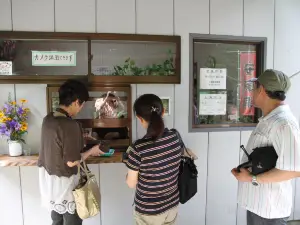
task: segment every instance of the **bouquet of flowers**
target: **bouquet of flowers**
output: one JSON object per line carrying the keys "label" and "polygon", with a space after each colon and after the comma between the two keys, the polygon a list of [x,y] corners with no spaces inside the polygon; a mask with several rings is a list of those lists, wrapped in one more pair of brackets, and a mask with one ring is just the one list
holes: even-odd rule
{"label": "bouquet of flowers", "polygon": [[28,118],[28,114],[30,110],[23,105],[27,102],[25,99],[21,99],[19,105],[16,101],[11,101],[10,95],[8,101],[9,102],[6,102],[0,111],[0,134],[2,137],[5,136],[11,141],[20,141],[24,143],[26,142],[22,139],[22,136],[26,133],[27,133],[28,126],[27,122],[26,122]]}

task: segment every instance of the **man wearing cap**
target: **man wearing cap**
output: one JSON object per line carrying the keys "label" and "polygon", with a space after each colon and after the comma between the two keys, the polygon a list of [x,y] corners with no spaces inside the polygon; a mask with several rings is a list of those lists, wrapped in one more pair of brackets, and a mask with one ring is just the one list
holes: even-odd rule
{"label": "man wearing cap", "polygon": [[[300,176],[300,132],[298,122],[292,113],[288,105],[284,103],[287,92],[291,85],[289,78],[283,72],[275,70],[267,70],[257,78],[249,81],[253,83],[253,102],[256,107],[262,110],[263,115],[249,139],[246,149],[249,154],[257,147],[273,146],[278,156],[275,168],[272,169],[267,172],[254,176],[246,169],[242,169],[239,173],[235,167],[232,171],[232,173],[240,183],[239,188],[238,201],[239,205],[247,210],[247,225],[283,225],[287,224],[287,220],[291,213],[292,203],[292,185],[291,180]],[[247,161],[247,157],[243,155],[242,163]]]}

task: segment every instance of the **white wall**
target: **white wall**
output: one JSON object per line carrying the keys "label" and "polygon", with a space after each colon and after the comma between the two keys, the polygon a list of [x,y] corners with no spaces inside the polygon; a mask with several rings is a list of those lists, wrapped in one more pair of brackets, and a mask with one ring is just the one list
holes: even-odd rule
{"label": "white wall", "polygon": [[[290,75],[300,70],[299,58],[300,44],[297,38],[300,34],[300,0],[166,0],[162,1],[156,0],[117,0],[38,0],[0,0],[0,30],[99,32],[166,34],[182,35],[182,83],[178,85],[150,85],[132,85],[133,101],[138,95],[148,92],[153,92],[165,97],[170,95],[172,103],[171,115],[166,119],[167,125],[178,129],[189,147],[195,150],[199,157],[197,163],[199,171],[199,187],[198,194],[188,203],[180,207],[179,224],[197,225],[201,224],[212,225],[220,224],[227,225],[245,225],[245,212],[236,206],[238,184],[230,174],[230,169],[238,164],[240,156],[239,145],[247,142],[250,132],[246,131],[198,133],[188,133],[189,64],[189,33],[216,34],[256,36],[264,36],[268,38],[268,46],[267,67],[283,70]],[[39,206],[38,179],[36,167],[0,168],[0,225],[33,225],[50,224],[50,216]],[[85,225],[132,225],[132,211],[133,191],[128,190],[124,182],[126,170],[123,164],[107,164],[105,165],[93,165],[92,168],[99,180],[102,194],[102,215],[84,222]],[[33,112],[27,141],[35,151],[38,151],[41,121],[46,112],[46,85],[8,85],[0,84],[0,105],[5,101],[9,92],[18,99],[23,97],[29,99],[29,106]],[[293,78],[293,84],[288,100],[296,116],[300,117],[300,107],[297,99],[297,84],[300,80],[300,76]],[[295,208],[291,218],[300,218],[300,191],[295,194]],[[133,121],[133,138],[141,136],[143,130]],[[7,152],[5,142],[0,141],[0,152]]]}

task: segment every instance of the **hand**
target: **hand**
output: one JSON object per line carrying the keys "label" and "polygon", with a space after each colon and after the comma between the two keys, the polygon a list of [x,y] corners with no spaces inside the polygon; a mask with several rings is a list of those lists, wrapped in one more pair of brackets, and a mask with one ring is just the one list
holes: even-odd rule
{"label": "hand", "polygon": [[99,147],[99,145],[97,145],[93,146],[90,150],[90,155],[95,156],[99,156],[104,154],[105,153],[101,151]]}
{"label": "hand", "polygon": [[240,171],[239,173],[236,168],[235,168],[231,170],[231,172],[235,177],[238,181],[245,182],[250,182],[252,181],[252,177],[250,171],[244,168],[239,169],[241,170]]}

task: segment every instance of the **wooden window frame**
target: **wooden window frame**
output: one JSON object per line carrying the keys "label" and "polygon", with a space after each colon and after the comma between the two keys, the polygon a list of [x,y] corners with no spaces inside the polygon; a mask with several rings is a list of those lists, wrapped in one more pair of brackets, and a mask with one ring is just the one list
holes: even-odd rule
{"label": "wooden window frame", "polygon": [[[58,32],[26,32],[0,31],[0,40],[18,39],[23,40],[44,40],[85,40],[88,44],[88,74],[76,75],[41,75],[37,76],[31,75],[0,75],[0,83],[5,84],[22,84],[26,83],[35,84],[60,84],[69,79],[79,79],[89,83],[110,84],[148,84],[152,83],[163,84],[180,84],[181,80],[181,36],[161,35],[133,34],[88,33],[80,33]],[[175,68],[175,74],[171,76],[154,76],[150,75],[146,76],[123,76],[93,75],[91,69],[92,60],[91,47],[91,42],[96,40],[117,41],[150,42],[173,43],[176,45]]]}
{"label": "wooden window frame", "polygon": [[[101,86],[89,86],[88,89],[89,92],[118,91],[125,92],[127,95],[127,118],[121,119],[78,119],[77,121],[81,123],[83,128],[99,128],[103,127],[108,128],[123,127],[127,126],[129,131],[128,132],[128,139],[113,140],[114,144],[113,142],[112,148],[117,148],[120,146],[129,146],[132,142],[132,104],[131,87],[130,85],[108,86]],[[52,106],[52,93],[58,92],[60,86],[54,85],[48,85],[46,94],[47,98],[47,112],[50,114]],[[91,100],[95,97],[90,97]]]}
{"label": "wooden window frame", "polygon": [[256,76],[258,77],[266,68],[267,38],[263,37],[252,37],[238,36],[220,35],[216,35],[198,34],[190,33],[189,38],[189,67],[190,71],[189,76],[189,86],[192,87],[189,91],[189,132],[200,132],[223,131],[230,131],[253,130],[258,122],[258,118],[262,116],[261,110],[255,107],[255,123],[247,123],[225,124],[195,124],[193,113],[193,95],[194,87],[193,83],[194,69],[194,45],[195,41],[204,42],[214,43],[237,44],[249,44],[256,45],[257,48],[256,53],[257,56],[256,61]]}

